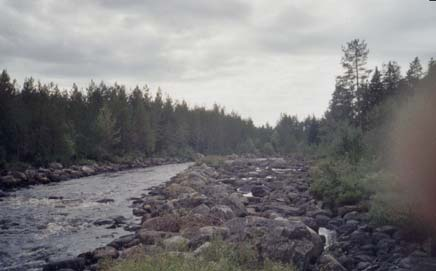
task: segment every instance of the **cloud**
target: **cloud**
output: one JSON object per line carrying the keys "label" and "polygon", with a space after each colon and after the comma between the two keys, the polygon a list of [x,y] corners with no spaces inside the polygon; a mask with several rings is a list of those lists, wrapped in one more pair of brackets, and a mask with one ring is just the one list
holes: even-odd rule
{"label": "cloud", "polygon": [[155,87],[162,86],[170,93],[180,99],[184,98],[193,103],[210,105],[214,100],[243,115],[253,117],[256,123],[267,121],[273,124],[281,112],[303,116],[310,113],[323,114],[332,90],[335,75],[340,72],[341,45],[356,37],[366,39],[371,50],[370,66],[378,65],[392,59],[397,61],[404,66],[417,55],[425,59],[433,54],[436,43],[434,36],[436,13],[436,6],[428,1],[388,0],[382,2],[374,0],[360,1],[331,0],[321,1],[308,0],[294,1],[234,0],[211,1],[183,0],[156,1],[152,0],[128,0],[124,1],[108,0],[0,0],[0,68],[5,67],[16,77],[34,76],[43,80],[53,80],[64,86],[70,86],[74,81],[83,84],[91,79],[123,82],[129,85],[149,83]]}

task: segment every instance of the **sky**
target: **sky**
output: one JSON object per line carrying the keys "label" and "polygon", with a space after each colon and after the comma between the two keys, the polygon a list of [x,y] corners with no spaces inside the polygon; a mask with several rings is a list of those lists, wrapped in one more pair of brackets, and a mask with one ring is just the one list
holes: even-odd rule
{"label": "sky", "polygon": [[224,106],[228,112],[234,111],[260,125],[267,123],[274,125],[282,112],[303,118],[308,115],[323,116],[334,88],[335,77],[342,72],[340,64],[342,45],[355,38],[365,39],[370,50],[368,69],[395,59],[402,67],[404,74],[415,56],[419,56],[425,65],[432,56],[436,57],[436,3],[425,0],[293,0],[222,0],[216,1],[194,0],[0,0],[0,69],[7,69],[10,75],[21,83],[28,76],[46,82],[52,81],[63,88],[70,88],[74,82],[85,89],[91,79],[97,82],[103,80],[108,83],[118,82],[129,87],[148,85],[153,93],[159,88],[176,100],[186,100],[189,105],[210,107],[215,103]]}

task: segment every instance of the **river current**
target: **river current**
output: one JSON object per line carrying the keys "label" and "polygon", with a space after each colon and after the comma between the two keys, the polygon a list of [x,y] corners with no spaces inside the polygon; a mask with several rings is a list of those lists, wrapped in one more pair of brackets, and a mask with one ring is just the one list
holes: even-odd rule
{"label": "river current", "polygon": [[107,244],[117,237],[128,234],[128,227],[139,223],[139,219],[132,214],[132,199],[146,193],[150,187],[161,184],[191,165],[189,162],[182,164],[173,164],[97,175],[48,185],[36,186],[19,190],[11,193],[8,197],[1,199],[0,204],[0,271],[23,270],[40,270],[47,260],[71,257]]}

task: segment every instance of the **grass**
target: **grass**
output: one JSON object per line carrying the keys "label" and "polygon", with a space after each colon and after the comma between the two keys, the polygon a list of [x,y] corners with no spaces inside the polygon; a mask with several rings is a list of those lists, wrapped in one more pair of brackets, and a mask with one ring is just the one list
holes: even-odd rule
{"label": "grass", "polygon": [[215,240],[197,256],[187,253],[177,253],[165,251],[156,253],[152,255],[138,254],[122,260],[106,260],[101,264],[101,271],[196,271],[247,271],[251,270],[268,271],[296,271],[292,266],[267,260],[262,262],[259,259],[257,252],[248,245],[230,245],[220,240]]}

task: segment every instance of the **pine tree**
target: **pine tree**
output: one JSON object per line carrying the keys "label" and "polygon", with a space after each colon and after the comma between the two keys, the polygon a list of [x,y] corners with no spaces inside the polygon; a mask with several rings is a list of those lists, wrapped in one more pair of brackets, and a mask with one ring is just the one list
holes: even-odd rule
{"label": "pine tree", "polygon": [[387,65],[384,65],[384,72],[382,81],[383,83],[386,95],[390,97],[399,94],[401,81],[401,75],[400,66],[394,61],[389,61]]}
{"label": "pine tree", "polygon": [[423,76],[423,68],[418,57],[416,57],[410,64],[406,76],[407,85],[410,91],[411,91],[415,90],[419,81]]}
{"label": "pine tree", "polygon": [[348,87],[352,87],[357,91],[360,87],[368,77],[370,71],[366,69],[367,60],[369,52],[366,42],[363,40],[355,39],[347,43],[346,47],[342,48],[344,55],[341,61],[342,66],[345,70],[345,74],[341,78],[346,82]]}
{"label": "pine tree", "polygon": [[331,118],[337,121],[344,121],[353,122],[354,118],[354,105],[353,107],[354,94],[353,92],[342,79],[340,76],[337,80],[335,90],[332,95],[332,98],[330,102],[329,109],[327,113],[327,117]]}

